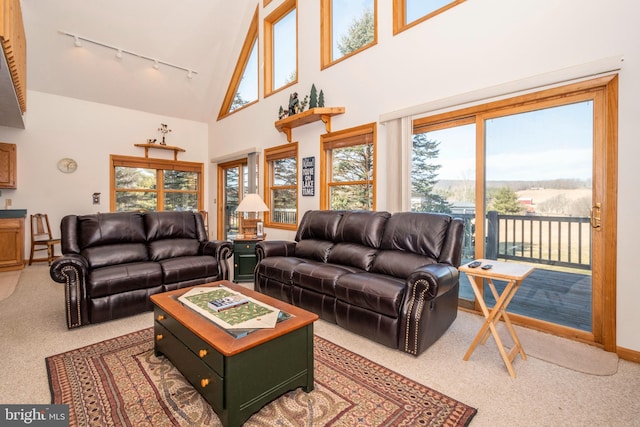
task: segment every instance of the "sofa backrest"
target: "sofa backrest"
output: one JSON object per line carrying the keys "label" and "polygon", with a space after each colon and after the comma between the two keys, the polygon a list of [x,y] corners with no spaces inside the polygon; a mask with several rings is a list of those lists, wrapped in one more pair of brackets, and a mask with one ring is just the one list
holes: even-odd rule
{"label": "sofa backrest", "polygon": [[[459,253],[461,249],[462,228],[459,229],[459,234],[455,233],[461,222],[455,221],[449,214],[402,212],[393,214],[387,221],[385,229],[380,246],[380,250],[377,254],[371,271],[398,277],[407,277],[412,271],[421,266],[438,262],[449,264],[457,267],[459,263]],[[458,258],[456,266],[456,252]],[[459,238],[459,242],[455,242]]]}
{"label": "sofa backrest", "polygon": [[199,254],[200,242],[208,240],[202,217],[198,213],[188,212],[168,212],[123,212],[83,215],[69,215],[64,217],[61,223],[61,241],[63,254],[75,253],[82,254],[93,268],[123,263],[165,259],[165,258]]}
{"label": "sofa backrest", "polygon": [[149,258],[154,261],[170,258],[184,256],[194,256],[198,254],[200,246],[200,242],[207,240],[206,234],[202,218],[200,214],[186,211],[165,211],[163,212],[151,212],[145,213],[144,218],[145,227],[149,244]]}
{"label": "sofa backrest", "polygon": [[386,223],[391,214],[383,211],[374,212],[370,211],[350,211],[344,213],[338,225],[334,244],[328,255],[327,261],[331,263],[343,265],[348,265],[365,270],[369,270],[374,260],[382,239]]}
{"label": "sofa backrest", "polygon": [[91,268],[127,262],[144,261],[148,259],[145,230],[142,213],[122,212],[118,213],[93,214],[77,216],[73,215],[63,218],[62,225],[62,231],[63,253],[80,253],[89,261]]}
{"label": "sofa backrest", "polygon": [[336,238],[337,228],[343,214],[342,211],[311,210],[304,213],[295,237],[296,245],[296,256],[315,260],[323,262],[327,262],[327,258]]}

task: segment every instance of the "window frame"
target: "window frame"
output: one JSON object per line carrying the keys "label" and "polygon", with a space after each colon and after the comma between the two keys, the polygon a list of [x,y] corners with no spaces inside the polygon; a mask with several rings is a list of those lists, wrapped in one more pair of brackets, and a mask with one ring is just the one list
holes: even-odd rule
{"label": "window frame", "polygon": [[[298,15],[297,0],[286,0],[264,19],[264,96],[267,97],[295,84],[298,82],[298,26]],[[296,77],[293,81],[274,89],[273,84],[274,67],[275,63],[273,56],[274,51],[273,40],[273,30],[275,25],[284,17],[289,13],[295,10],[296,14],[296,57],[295,64]]]}
{"label": "window frame", "polygon": [[[197,211],[204,210],[204,163],[179,161],[160,159],[155,159],[144,157],[137,157],[117,155],[110,155],[110,212],[117,212],[116,207],[116,194],[124,191],[119,191],[115,186],[116,175],[115,171],[117,167],[143,168],[154,169],[158,172],[156,175],[156,188],[153,192],[157,193],[157,198],[156,211],[164,211],[165,191],[163,183],[164,176],[162,172],[165,170],[172,170],[188,172],[196,172],[198,175],[198,187],[195,191],[189,191],[185,193],[195,193],[197,197]],[[171,193],[176,192],[172,190]]]}
{"label": "window frame", "polygon": [[219,120],[258,102],[260,97],[259,78],[259,65],[256,70],[257,87],[258,87],[256,100],[250,102],[232,111],[230,111],[235,96],[239,89],[242,78],[244,76],[254,44],[256,45],[256,52],[259,57],[258,19],[258,8],[257,5],[234,70],[219,112],[217,120]]}
{"label": "window frame", "polygon": [[332,31],[332,0],[321,0],[321,7],[320,11],[321,23],[320,27],[321,29],[321,71],[346,59],[356,55],[361,52],[377,44],[378,38],[378,5],[377,7],[378,0],[373,0],[374,8],[374,34],[373,41],[335,60],[332,59],[332,48],[333,44]]}
{"label": "window frame", "polygon": [[[264,223],[266,227],[290,230],[297,230],[297,224],[289,224],[272,221],[273,216],[271,210],[273,206],[272,199],[273,190],[281,190],[285,189],[294,190],[296,197],[296,218],[299,219],[298,205],[299,197],[298,191],[299,183],[299,179],[298,175],[299,169],[298,142],[297,142],[264,149],[264,169],[265,173],[264,186],[264,197],[266,205],[271,209],[264,213]],[[296,161],[296,169],[295,173],[296,181],[296,185],[273,185],[273,161],[294,157]]]}
{"label": "window frame", "polygon": [[[372,190],[372,211],[376,211],[377,155],[377,129],[376,122],[321,135],[320,166],[320,209],[330,210],[330,187],[334,186],[359,185],[366,184],[370,182]],[[342,181],[334,182],[331,177],[332,165],[333,167],[331,151],[335,148],[342,148],[367,144],[366,137],[371,136],[373,148],[372,171],[372,177],[371,181],[352,181],[348,182]]]}
{"label": "window frame", "polygon": [[425,21],[446,11],[466,1],[467,0],[453,0],[448,4],[409,23],[406,22],[406,0],[393,0],[393,34],[394,36]]}

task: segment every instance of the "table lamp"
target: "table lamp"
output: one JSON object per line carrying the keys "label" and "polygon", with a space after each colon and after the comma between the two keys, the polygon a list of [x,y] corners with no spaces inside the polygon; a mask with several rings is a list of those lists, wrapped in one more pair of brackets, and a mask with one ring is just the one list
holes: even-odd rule
{"label": "table lamp", "polygon": [[245,218],[240,215],[240,225],[239,229],[243,235],[249,234],[254,237],[258,237],[262,238],[264,234],[263,229],[262,222],[259,217],[259,212],[269,211],[269,207],[263,201],[259,194],[255,193],[251,193],[244,196],[240,203],[236,209],[236,212],[247,213],[256,213],[256,218]]}

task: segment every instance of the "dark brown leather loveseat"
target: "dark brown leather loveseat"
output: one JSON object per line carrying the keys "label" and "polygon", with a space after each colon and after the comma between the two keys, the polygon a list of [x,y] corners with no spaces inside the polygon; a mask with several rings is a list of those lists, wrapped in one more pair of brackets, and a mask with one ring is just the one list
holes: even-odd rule
{"label": "dark brown leather loveseat", "polygon": [[294,242],[282,241],[262,241],[255,246],[258,262],[255,272],[255,288],[261,292],[316,313],[323,319],[380,343],[416,355],[424,351],[445,332],[457,316],[459,277],[457,268],[460,264],[463,234],[463,221],[444,214],[371,212],[359,211],[307,211],[301,220]]}
{"label": "dark brown leather loveseat", "polygon": [[209,241],[205,230],[202,215],[192,212],[128,212],[65,216],[61,222],[61,247],[63,256],[53,262],[50,269],[52,279],[65,285],[67,328],[72,328],[123,317],[151,310],[150,295],[157,293],[228,278],[227,259],[233,254],[232,243],[224,241]]}

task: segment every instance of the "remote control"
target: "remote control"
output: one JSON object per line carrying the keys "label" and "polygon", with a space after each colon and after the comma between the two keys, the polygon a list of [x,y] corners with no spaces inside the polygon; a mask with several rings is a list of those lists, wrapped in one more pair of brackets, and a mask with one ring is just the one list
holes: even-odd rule
{"label": "remote control", "polygon": [[481,267],[484,270],[488,270],[492,268],[492,265],[491,264],[487,264]]}
{"label": "remote control", "polygon": [[481,265],[481,262],[479,261],[474,261],[468,264],[469,269],[470,268],[475,268]]}

